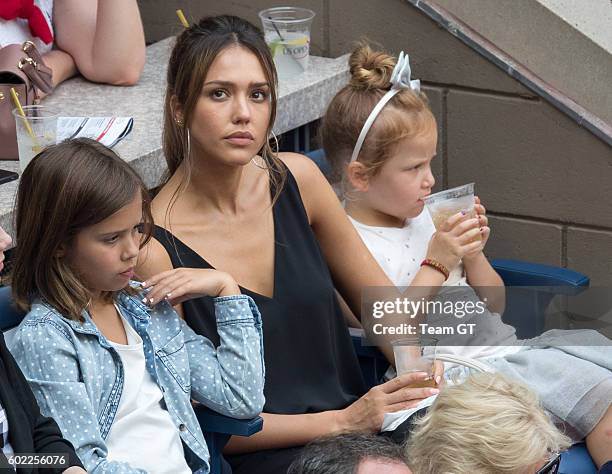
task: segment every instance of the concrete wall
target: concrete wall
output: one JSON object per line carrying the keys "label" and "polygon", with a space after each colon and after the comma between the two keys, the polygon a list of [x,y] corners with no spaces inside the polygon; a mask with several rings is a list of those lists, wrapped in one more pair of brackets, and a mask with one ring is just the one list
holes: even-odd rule
{"label": "concrete wall", "polygon": [[[349,51],[354,40],[365,35],[393,53],[403,49],[410,53],[415,76],[423,80],[440,128],[439,154],[434,166],[439,188],[474,181],[491,218],[492,235],[486,251],[490,257],[516,258],[570,267],[589,274],[596,285],[612,284],[612,153],[609,147],[446,32],[404,0],[303,0],[299,2],[283,2],[310,7],[317,15],[314,25],[313,46],[314,53],[334,57]],[[140,0],[148,41],[158,40],[177,30],[174,11],[178,4],[194,17],[204,14],[233,13],[257,22],[257,11],[273,4],[262,0],[222,2],[215,0],[204,2],[188,1]]]}
{"label": "concrete wall", "polygon": [[435,2],[449,11],[541,78],[608,123],[612,123],[612,24],[612,3],[608,0],[590,0],[586,1],[564,0],[435,0]]}
{"label": "concrete wall", "polygon": [[145,29],[147,43],[155,42],[181,31],[182,27],[179,22],[175,13],[178,8],[182,9],[187,19],[191,24],[206,15],[231,14],[244,18],[261,27],[258,12],[263,9],[275,6],[298,6],[311,9],[316,14],[311,37],[311,47],[314,55],[329,56],[326,52],[328,48],[327,43],[327,32],[325,20],[327,16],[327,0],[293,0],[278,2],[262,1],[258,0],[252,1],[247,0],[235,1],[203,0],[138,0],[141,14]]}

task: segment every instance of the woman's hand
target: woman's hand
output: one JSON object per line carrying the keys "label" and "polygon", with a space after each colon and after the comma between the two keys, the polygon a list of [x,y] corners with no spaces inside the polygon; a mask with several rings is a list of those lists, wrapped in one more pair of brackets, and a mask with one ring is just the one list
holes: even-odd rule
{"label": "woman's hand", "polygon": [[434,260],[442,264],[450,271],[456,267],[464,256],[482,251],[482,241],[478,236],[483,234],[488,229],[480,225],[480,217],[470,218],[464,212],[460,212],[448,218],[448,219],[441,228],[436,231],[430,240],[427,252],[427,258]]}
{"label": "woman's hand", "polygon": [[0,227],[0,272],[3,268],[4,266],[4,250],[8,249],[11,245],[12,241],[11,237]]}
{"label": "woman's hand", "polygon": [[204,296],[230,296],[240,294],[240,290],[236,282],[229,274],[215,270],[209,269],[178,268],[162,272],[149,278],[142,284],[143,288],[152,288],[143,301],[147,304],[153,305],[166,298],[173,306],[187,300]]}
{"label": "woman's hand", "polygon": [[343,410],[340,410],[337,420],[339,432],[366,431],[378,433],[381,428],[385,414],[414,407],[422,400],[438,393],[439,389],[431,388],[409,388],[410,385],[427,379],[428,375],[424,372],[417,372],[399,376],[387,382],[372,388],[365,395]]}
{"label": "woman's hand", "polygon": [[440,387],[444,382],[444,364],[441,360],[437,360],[434,362],[434,366],[433,377],[437,386]]}

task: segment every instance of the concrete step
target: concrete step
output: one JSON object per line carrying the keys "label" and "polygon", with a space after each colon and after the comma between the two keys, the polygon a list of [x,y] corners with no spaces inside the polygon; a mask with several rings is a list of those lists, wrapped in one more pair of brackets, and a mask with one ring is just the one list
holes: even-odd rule
{"label": "concrete step", "polygon": [[608,0],[433,0],[426,3],[439,5],[496,46],[534,74],[607,123],[612,125],[612,2]]}

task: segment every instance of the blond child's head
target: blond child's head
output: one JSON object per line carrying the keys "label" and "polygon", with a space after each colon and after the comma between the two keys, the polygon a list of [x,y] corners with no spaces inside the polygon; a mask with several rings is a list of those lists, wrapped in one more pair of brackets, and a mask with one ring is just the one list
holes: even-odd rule
{"label": "blond child's head", "polygon": [[414,474],[491,474],[534,474],[555,454],[567,448],[570,443],[569,439],[557,430],[543,410],[535,393],[527,387],[500,374],[479,374],[469,377],[465,383],[450,387],[442,391],[429,411],[419,422],[406,447],[406,454]]}
{"label": "blond child's head", "polygon": [[402,220],[419,214],[423,208],[422,198],[430,193],[435,181],[431,172],[430,164],[435,154],[437,146],[437,131],[436,122],[425,95],[417,90],[405,88],[391,98],[376,117],[354,162],[349,161],[365,122],[380,100],[391,87],[390,79],[397,60],[385,52],[375,51],[366,43],[360,43],[349,57],[351,80],[334,98],[330,104],[321,125],[322,144],[332,168],[331,180],[336,183],[342,181],[345,198],[367,200],[367,205],[376,211]]}

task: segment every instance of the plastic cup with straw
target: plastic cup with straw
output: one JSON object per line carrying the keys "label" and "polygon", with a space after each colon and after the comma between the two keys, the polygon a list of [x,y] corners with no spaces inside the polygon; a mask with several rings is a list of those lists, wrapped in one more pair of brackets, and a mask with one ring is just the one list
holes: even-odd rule
{"label": "plastic cup with straw", "polygon": [[308,67],[310,46],[311,24],[315,14],[312,10],[298,7],[273,7],[258,12],[263,27],[265,40],[273,56],[279,78],[283,80],[292,78],[304,72]]}
{"label": "plastic cup with straw", "polygon": [[38,105],[30,105],[22,106],[14,88],[11,88],[11,96],[15,106],[13,113],[15,120],[20,167],[23,171],[32,158],[43,150],[43,148],[56,143],[57,131],[57,114],[54,110],[44,106]]}
{"label": "plastic cup with straw", "polygon": [[12,99],[19,114],[22,117],[24,125],[34,144],[34,147],[38,150],[37,153],[40,152],[40,148],[41,148],[28,120],[14,88],[11,87],[10,91]]}

